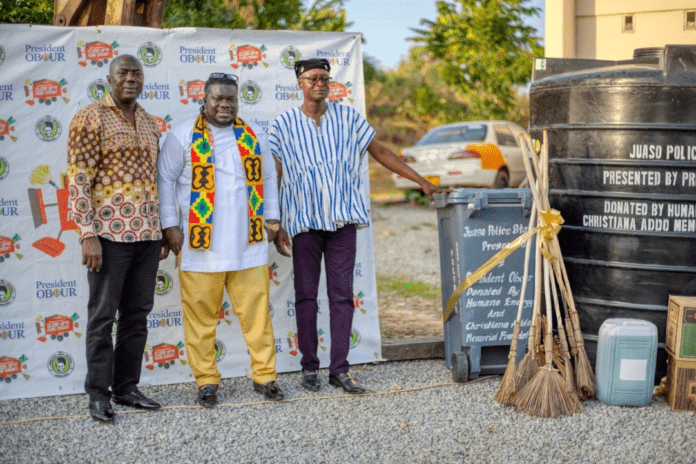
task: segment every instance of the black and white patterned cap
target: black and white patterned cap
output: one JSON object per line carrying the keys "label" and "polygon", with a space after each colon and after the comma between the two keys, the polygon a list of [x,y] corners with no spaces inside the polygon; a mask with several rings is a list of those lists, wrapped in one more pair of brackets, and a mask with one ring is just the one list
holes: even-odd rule
{"label": "black and white patterned cap", "polygon": [[311,58],[313,59],[301,60],[296,62],[294,66],[296,77],[300,77],[304,73],[312,69],[323,69],[330,73],[330,68],[329,61],[325,59],[321,58]]}

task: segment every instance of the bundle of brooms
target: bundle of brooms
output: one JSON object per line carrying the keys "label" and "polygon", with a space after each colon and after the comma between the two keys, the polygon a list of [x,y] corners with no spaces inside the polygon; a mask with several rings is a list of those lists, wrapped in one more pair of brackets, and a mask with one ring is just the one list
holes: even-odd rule
{"label": "bundle of brooms", "polygon": [[[535,255],[535,280],[533,314],[529,332],[527,352],[518,365],[516,358],[524,297],[520,299],[508,360],[508,365],[495,399],[502,404],[514,405],[530,415],[555,418],[562,414],[569,415],[583,411],[581,400],[594,397],[596,390],[593,371],[586,353],[577,313],[556,233],[560,230],[560,214],[550,209],[547,192],[548,178],[548,133],[544,131],[540,161],[528,138],[520,136],[524,162],[534,202],[534,207],[530,216],[530,231],[537,224]],[[531,246],[526,246],[523,284],[520,294],[525,295]],[[542,316],[542,286],[546,314]],[[557,335],[552,335],[555,322]],[[564,315],[560,314],[562,302]]]}

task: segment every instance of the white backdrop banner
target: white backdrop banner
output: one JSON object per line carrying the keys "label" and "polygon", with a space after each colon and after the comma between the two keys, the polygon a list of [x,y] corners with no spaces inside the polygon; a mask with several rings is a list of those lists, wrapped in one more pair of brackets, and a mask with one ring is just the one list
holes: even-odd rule
{"label": "white backdrop banner", "polygon": [[[353,107],[365,115],[361,35],[345,33],[228,30],[187,28],[166,30],[118,26],[75,28],[0,24],[0,399],[81,393],[86,372],[85,341],[88,290],[85,267],[81,263],[81,246],[68,210],[67,167],[67,142],[70,121],[78,110],[110,93],[107,78],[109,63],[118,54],[134,54],[144,66],[145,80],[139,103],[156,118],[163,140],[168,130],[198,113],[203,97],[203,83],[212,71],[238,74],[240,85],[240,116],[267,130],[278,114],[303,102],[293,69],[294,61],[314,57],[327,58],[332,65],[330,99]],[[184,342],[178,273],[173,255],[160,263],[154,308],[148,319],[148,340],[143,359],[141,386],[193,381]],[[382,360],[371,227],[359,230],[354,289],[355,312],[349,361],[354,364]],[[292,262],[271,248],[269,260],[271,307],[278,354],[277,371],[282,372],[300,370],[296,331]],[[226,294],[217,331],[217,362],[223,377],[250,376],[249,357],[237,320]],[[319,354],[323,367],[328,366],[330,348],[328,302],[322,275],[319,306]],[[364,193],[369,198],[368,165],[363,163]]]}

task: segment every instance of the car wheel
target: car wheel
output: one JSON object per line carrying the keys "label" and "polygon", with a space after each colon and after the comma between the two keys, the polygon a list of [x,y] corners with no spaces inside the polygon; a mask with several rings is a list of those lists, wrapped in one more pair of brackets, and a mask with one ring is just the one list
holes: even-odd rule
{"label": "car wheel", "polygon": [[506,171],[500,170],[498,172],[494,182],[493,187],[495,189],[501,189],[508,188],[509,186],[509,175]]}

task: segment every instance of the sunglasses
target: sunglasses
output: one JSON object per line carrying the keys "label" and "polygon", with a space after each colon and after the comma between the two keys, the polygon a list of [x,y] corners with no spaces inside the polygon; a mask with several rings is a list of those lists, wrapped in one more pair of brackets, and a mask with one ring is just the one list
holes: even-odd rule
{"label": "sunglasses", "polygon": [[231,80],[235,82],[238,82],[238,77],[235,75],[225,73],[215,72],[216,73],[212,73],[209,75],[209,79],[226,79]]}

